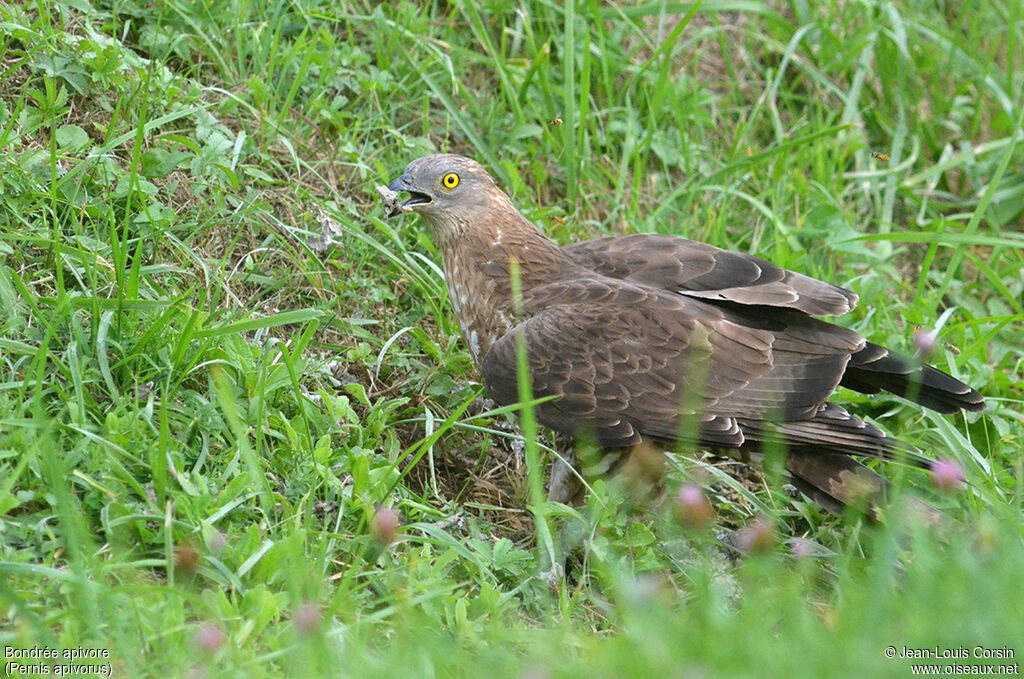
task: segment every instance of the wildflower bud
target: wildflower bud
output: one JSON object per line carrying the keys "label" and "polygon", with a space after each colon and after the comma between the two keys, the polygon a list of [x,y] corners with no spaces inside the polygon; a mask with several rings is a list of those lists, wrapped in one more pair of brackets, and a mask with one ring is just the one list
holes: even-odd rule
{"label": "wildflower bud", "polygon": [[526,670],[520,677],[520,679],[551,679],[552,674],[542,667],[533,667]]}
{"label": "wildflower bud", "polygon": [[321,620],[321,615],[317,606],[310,602],[305,602],[297,610],[293,618],[293,624],[297,632],[302,635],[307,636],[313,634],[319,627]]}
{"label": "wildflower bud", "polygon": [[385,507],[378,507],[371,521],[370,532],[374,539],[382,545],[388,545],[393,542],[401,525],[401,521],[398,512],[391,508]]}
{"label": "wildflower bud", "polygon": [[219,530],[212,533],[207,540],[207,546],[212,554],[219,555],[223,550],[228,542],[225,534]]}
{"label": "wildflower bud", "polygon": [[190,574],[196,572],[201,560],[201,555],[195,546],[190,542],[186,541],[175,546],[174,553],[174,564],[177,569]]}
{"label": "wildflower bud", "polygon": [[931,467],[932,477],[932,482],[936,487],[945,492],[954,492],[961,489],[965,483],[966,479],[962,469],[958,463],[949,459],[941,459],[932,463]]}
{"label": "wildflower bud", "polygon": [[765,518],[758,518],[750,525],[736,532],[734,542],[735,547],[746,554],[752,554],[767,553],[774,548],[776,541],[775,530],[771,523]]}
{"label": "wildflower bud", "polygon": [[694,529],[703,527],[712,521],[714,517],[714,512],[703,491],[698,485],[688,483],[680,486],[675,499],[674,513],[679,523],[688,528]]}
{"label": "wildflower bud", "polygon": [[227,639],[225,632],[217,623],[210,622],[205,624],[198,629],[194,637],[194,644],[201,650],[211,655],[215,653],[223,646]]}
{"label": "wildflower bud", "polygon": [[934,351],[938,342],[938,333],[934,330],[930,330],[916,329],[914,339],[917,350],[918,357],[922,360],[928,359]]}
{"label": "wildflower bud", "polygon": [[789,543],[790,552],[793,557],[798,560],[803,560],[814,556],[816,550],[813,542],[804,538],[793,538]]}

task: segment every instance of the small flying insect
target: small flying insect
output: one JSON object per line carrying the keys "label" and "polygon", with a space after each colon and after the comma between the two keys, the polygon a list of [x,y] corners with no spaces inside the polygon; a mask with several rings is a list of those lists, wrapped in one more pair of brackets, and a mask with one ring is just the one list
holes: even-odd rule
{"label": "small flying insect", "polygon": [[549,120],[549,124],[556,127],[562,125],[564,121],[561,117],[557,116]]}
{"label": "small flying insect", "polygon": [[886,154],[878,152],[871,152],[871,156],[878,160],[885,162],[890,162],[890,156]]}

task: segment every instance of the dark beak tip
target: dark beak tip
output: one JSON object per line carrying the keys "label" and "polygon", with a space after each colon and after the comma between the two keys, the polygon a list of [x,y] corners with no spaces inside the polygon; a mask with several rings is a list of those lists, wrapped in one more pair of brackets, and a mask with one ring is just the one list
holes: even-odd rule
{"label": "dark beak tip", "polygon": [[409,191],[413,185],[412,178],[407,174],[403,174],[388,184],[388,189],[395,192],[405,191]]}

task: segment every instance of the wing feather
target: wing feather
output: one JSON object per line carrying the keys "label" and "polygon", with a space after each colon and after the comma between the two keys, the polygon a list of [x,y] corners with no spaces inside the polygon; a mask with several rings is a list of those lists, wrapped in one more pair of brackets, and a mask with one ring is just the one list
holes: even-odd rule
{"label": "wing feather", "polygon": [[613,278],[623,279],[712,301],[729,301],[741,304],[791,308],[810,315],[822,316],[841,315],[851,310],[857,303],[857,295],[851,291],[784,269],[753,255],[723,250],[710,245],[674,236],[659,234],[634,234],[624,236],[600,238],[563,246],[562,250],[584,267]]}

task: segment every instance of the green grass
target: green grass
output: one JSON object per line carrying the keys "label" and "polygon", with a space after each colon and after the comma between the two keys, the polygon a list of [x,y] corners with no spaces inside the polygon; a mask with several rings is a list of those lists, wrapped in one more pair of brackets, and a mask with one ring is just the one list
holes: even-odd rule
{"label": "green grass", "polygon": [[[1024,395],[1024,10],[1017,0],[954,3],[800,2],[481,3],[165,2],[67,0],[0,6],[0,377],[0,646],[105,649],[116,676],[531,676],[908,676],[911,661],[885,658],[885,647],[1013,647],[1014,662],[1024,653],[1019,579],[1024,570]],[[669,487],[697,478],[716,506],[716,522],[699,530],[681,527],[670,506],[634,499],[622,484],[596,481],[584,507],[545,506],[530,499],[537,452],[558,447],[544,432],[527,444],[479,399],[478,379],[445,298],[437,251],[416,219],[385,221],[372,191],[418,156],[439,149],[471,154],[492,171],[523,212],[559,242],[612,233],[659,230],[742,250],[857,291],[862,303],[843,321],[877,342],[911,353],[915,326],[940,327],[941,345],[932,362],[983,390],[990,409],[980,416],[942,417],[892,398],[839,395],[862,415],[931,454],[960,462],[972,485],[944,495],[919,471],[887,466],[899,489],[941,505],[949,521],[925,530],[895,508],[880,525],[826,515],[782,486],[775,474],[754,478],[693,450],[673,459]],[[774,527],[774,547],[743,558],[724,547],[732,531],[759,518]],[[380,506],[400,511],[404,524],[390,545],[372,529]],[[570,568],[554,589],[539,578],[554,551]],[[534,512],[556,524],[558,543],[535,542]]]}

